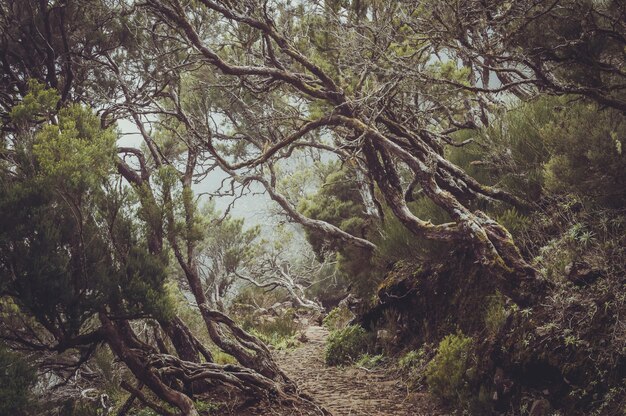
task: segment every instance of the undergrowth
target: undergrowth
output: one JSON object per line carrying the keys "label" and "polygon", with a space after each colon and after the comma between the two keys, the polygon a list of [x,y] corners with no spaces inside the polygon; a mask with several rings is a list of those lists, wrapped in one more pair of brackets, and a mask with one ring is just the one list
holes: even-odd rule
{"label": "undergrowth", "polygon": [[351,325],[351,326],[331,332],[326,342],[325,355],[325,363],[332,366],[350,364],[358,360],[363,354],[367,352],[371,344],[371,337],[363,328],[357,325]]}
{"label": "undergrowth", "polygon": [[458,403],[462,402],[465,394],[467,380],[466,373],[470,366],[473,343],[473,339],[460,333],[447,335],[439,344],[436,355],[427,365],[424,374],[430,391],[438,397]]}

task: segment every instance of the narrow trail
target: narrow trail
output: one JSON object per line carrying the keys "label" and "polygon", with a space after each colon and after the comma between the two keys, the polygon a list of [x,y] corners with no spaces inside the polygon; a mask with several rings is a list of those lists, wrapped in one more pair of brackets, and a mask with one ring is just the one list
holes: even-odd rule
{"label": "narrow trail", "polygon": [[421,393],[407,394],[407,390],[400,381],[382,373],[353,367],[327,367],[324,362],[324,344],[329,332],[325,328],[317,326],[309,326],[305,333],[308,341],[294,350],[276,353],[276,359],[281,367],[298,385],[306,393],[312,397],[335,416],[385,416],[389,415],[434,416],[445,416],[427,394]]}

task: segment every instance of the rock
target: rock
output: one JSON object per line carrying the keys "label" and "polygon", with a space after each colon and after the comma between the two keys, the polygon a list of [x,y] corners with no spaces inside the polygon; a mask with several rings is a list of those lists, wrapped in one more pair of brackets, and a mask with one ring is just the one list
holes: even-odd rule
{"label": "rock", "polygon": [[547,416],[550,410],[550,403],[545,399],[538,399],[540,400],[535,400],[532,405],[530,411],[529,416]]}
{"label": "rock", "polygon": [[387,330],[378,330],[376,334],[376,339],[378,344],[385,345],[393,344],[394,338],[394,336]]}
{"label": "rock", "polygon": [[513,385],[513,381],[505,375],[503,368],[497,367],[493,379],[495,390],[492,398],[495,403],[496,409],[501,410],[507,407],[509,402],[512,390]]}
{"label": "rock", "polygon": [[584,261],[574,261],[566,266],[565,271],[566,279],[578,286],[585,286],[591,284],[604,275],[604,271],[593,268],[590,264]]}
{"label": "rock", "polygon": [[509,393],[513,385],[513,381],[507,377],[506,377],[502,368],[498,367],[495,372],[493,380],[497,392],[505,394]]}

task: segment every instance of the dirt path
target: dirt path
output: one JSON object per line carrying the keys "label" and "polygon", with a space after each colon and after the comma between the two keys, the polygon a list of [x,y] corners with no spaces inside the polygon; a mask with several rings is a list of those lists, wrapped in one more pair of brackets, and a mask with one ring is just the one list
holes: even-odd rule
{"label": "dirt path", "polygon": [[299,386],[303,391],[311,396],[335,416],[385,416],[390,415],[433,416],[445,416],[445,413],[438,411],[431,398],[421,392],[408,395],[406,389],[401,382],[379,372],[350,367],[339,368],[326,366],[324,362],[324,342],[329,333],[325,328],[317,326],[309,326],[306,332],[307,342],[294,350],[277,353],[276,359],[281,367]]}

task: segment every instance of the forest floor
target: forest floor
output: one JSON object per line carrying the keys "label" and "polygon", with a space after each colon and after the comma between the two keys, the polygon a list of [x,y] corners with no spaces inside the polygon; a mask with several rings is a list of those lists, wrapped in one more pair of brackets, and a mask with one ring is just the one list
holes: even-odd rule
{"label": "forest floor", "polygon": [[383,369],[370,370],[353,367],[327,367],[324,361],[324,344],[329,332],[321,326],[308,326],[305,333],[307,341],[295,349],[276,352],[276,358],[279,365],[290,378],[294,380],[302,391],[313,398],[315,402],[336,416],[375,416],[400,415],[423,416],[444,416],[448,414],[442,411],[432,398],[426,393],[408,393],[405,383]]}

